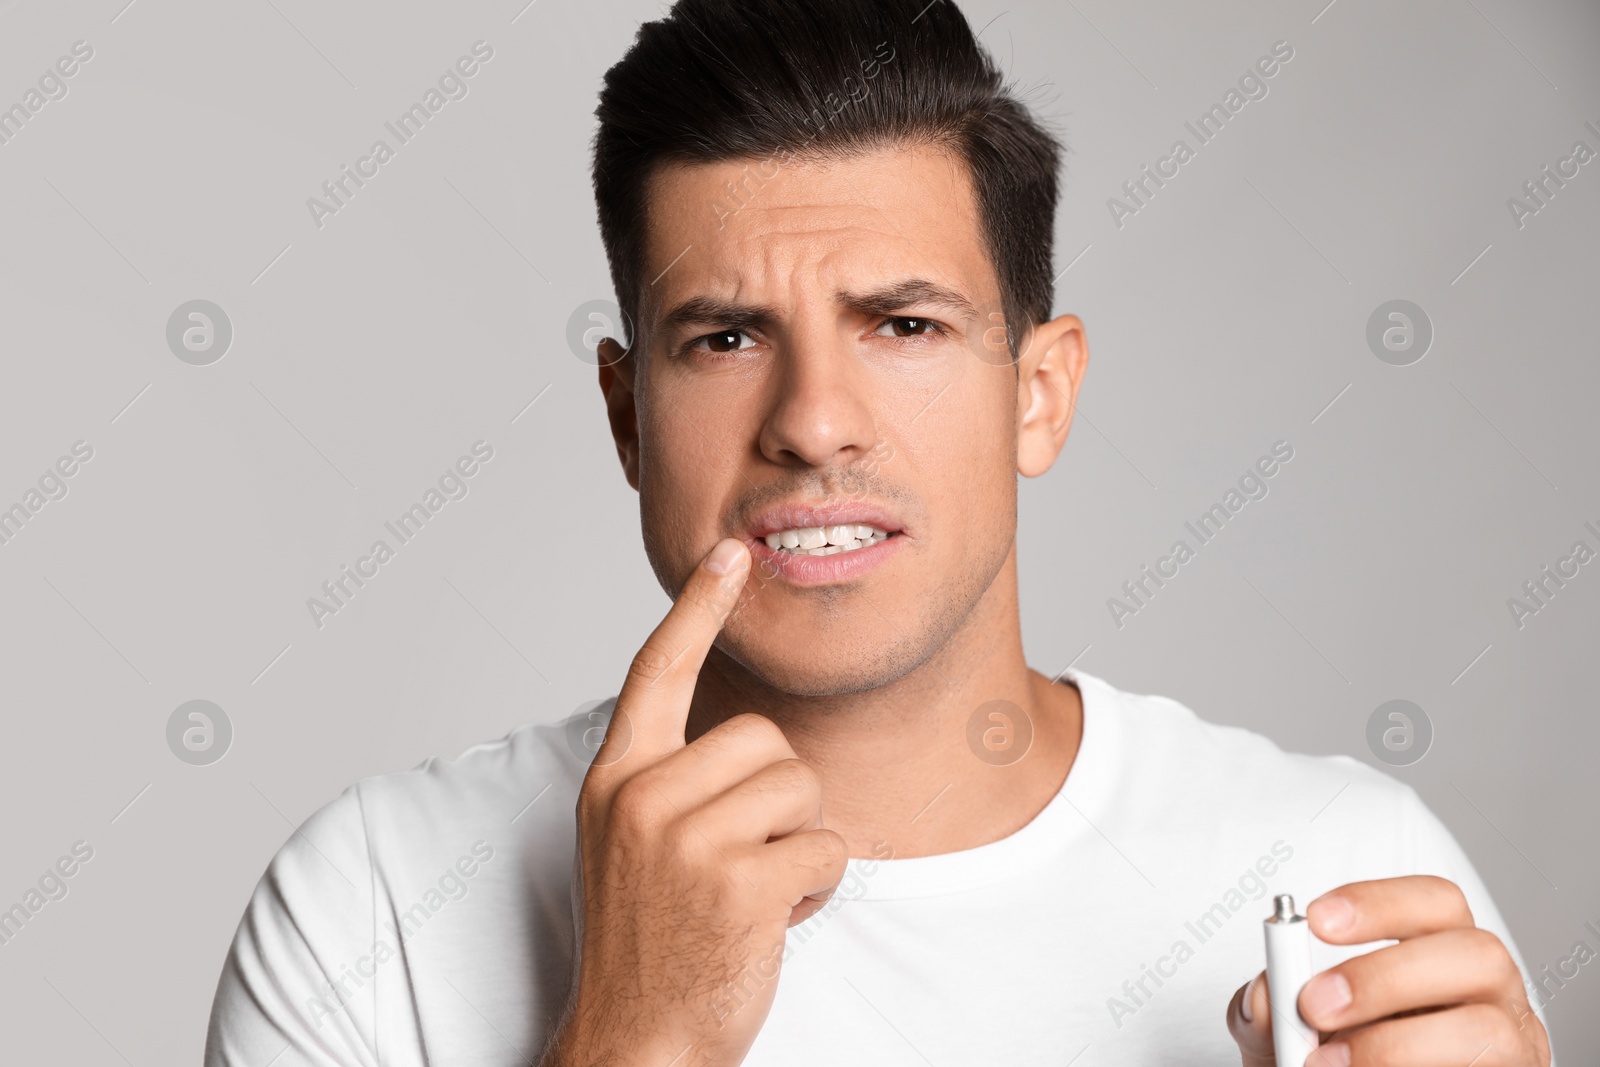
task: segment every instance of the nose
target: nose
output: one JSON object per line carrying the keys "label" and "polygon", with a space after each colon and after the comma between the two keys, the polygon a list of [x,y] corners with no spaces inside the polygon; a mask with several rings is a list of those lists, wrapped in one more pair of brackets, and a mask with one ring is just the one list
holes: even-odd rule
{"label": "nose", "polygon": [[791,333],[777,355],[778,371],[771,380],[776,393],[760,434],[760,450],[769,461],[782,466],[823,468],[848,465],[873,451],[877,438],[873,373],[847,341],[830,329]]}

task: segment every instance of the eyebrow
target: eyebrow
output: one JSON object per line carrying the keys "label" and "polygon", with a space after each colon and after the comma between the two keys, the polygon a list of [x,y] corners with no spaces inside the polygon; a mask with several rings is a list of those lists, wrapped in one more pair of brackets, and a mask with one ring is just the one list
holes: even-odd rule
{"label": "eyebrow", "polygon": [[[838,304],[864,314],[884,316],[913,305],[942,309],[971,318],[977,317],[977,309],[969,299],[958,291],[924,279],[912,278],[875,289],[859,292],[839,291],[834,295]],[[702,296],[687,299],[674,307],[660,319],[659,330],[668,334],[690,327],[711,325],[728,329],[743,329],[770,325],[779,318],[779,311],[771,305],[756,305]]]}

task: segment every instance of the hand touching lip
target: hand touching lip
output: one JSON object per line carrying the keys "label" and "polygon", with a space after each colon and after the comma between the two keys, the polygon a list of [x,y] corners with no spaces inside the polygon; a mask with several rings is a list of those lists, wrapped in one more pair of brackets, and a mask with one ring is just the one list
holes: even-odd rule
{"label": "hand touching lip", "polygon": [[845,839],[822,824],[820,777],[795,752],[773,720],[752,712],[734,716],[686,743],[686,720],[706,656],[745,588],[751,559],[737,538],[723,538],[692,572],[665,618],[637,652],[616,702],[613,718],[578,795],[578,861],[574,888],[580,945],[570,999],[543,1064],[669,1063],[693,1045],[697,1064],[733,1067],[742,1061],[771,1007],[777,983],[767,982],[731,1016],[703,992],[724,988],[757,967],[771,969],[788,927],[809,917],[825,904],[847,869]]}

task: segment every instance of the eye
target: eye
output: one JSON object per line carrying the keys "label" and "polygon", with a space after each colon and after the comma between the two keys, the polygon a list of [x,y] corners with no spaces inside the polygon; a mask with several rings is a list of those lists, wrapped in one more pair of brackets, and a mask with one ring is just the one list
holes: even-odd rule
{"label": "eye", "polygon": [[698,349],[720,354],[737,351],[752,346],[740,344],[740,339],[752,340],[748,334],[741,330],[725,330],[703,336],[690,343],[690,350]]}
{"label": "eye", "polygon": [[[944,327],[930,319],[911,316],[899,316],[886,319],[880,326],[877,333],[883,336],[907,337],[926,336],[930,334],[941,335],[947,332]],[[885,327],[891,328],[892,334],[882,334]]]}

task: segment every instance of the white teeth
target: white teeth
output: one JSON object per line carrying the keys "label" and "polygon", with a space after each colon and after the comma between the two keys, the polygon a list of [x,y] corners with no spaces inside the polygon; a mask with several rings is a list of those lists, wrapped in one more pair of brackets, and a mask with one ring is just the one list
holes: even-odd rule
{"label": "white teeth", "polygon": [[867,547],[888,538],[889,533],[867,524],[841,524],[821,527],[798,528],[770,533],[764,538],[770,548],[786,550],[795,554],[826,555]]}

